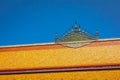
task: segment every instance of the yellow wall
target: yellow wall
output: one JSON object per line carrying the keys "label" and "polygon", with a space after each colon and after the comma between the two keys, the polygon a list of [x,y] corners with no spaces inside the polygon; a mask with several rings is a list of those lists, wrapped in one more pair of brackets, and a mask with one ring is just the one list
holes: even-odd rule
{"label": "yellow wall", "polygon": [[40,50],[34,50],[18,51],[2,52],[0,52],[0,70],[10,69],[27,68],[37,68],[54,67],[63,67],[68,66],[66,67],[73,66],[78,66],[93,65],[116,64],[120,64],[120,45],[116,45],[112,46],[103,46],[89,47],[75,48],[77,49],[71,48],[52,49]]}
{"label": "yellow wall", "polygon": [[0,75],[0,80],[120,80],[120,70],[108,70],[106,71],[93,71],[89,72],[91,71],[83,72],[68,72],[54,73],[46,73],[32,74],[24,74],[10,75]]}
{"label": "yellow wall", "polygon": [[[72,48],[63,48],[51,49],[33,50],[13,51],[1,51],[0,54],[0,70],[19,69],[39,68],[43,68],[58,67],[68,67],[81,66],[100,65],[109,65],[120,64],[120,45],[112,45],[110,46],[96,46],[90,47]],[[0,75],[0,80],[120,80],[120,70],[106,70],[102,71],[91,71],[73,72],[69,72],[51,73],[47,73],[23,74],[5,75]]]}

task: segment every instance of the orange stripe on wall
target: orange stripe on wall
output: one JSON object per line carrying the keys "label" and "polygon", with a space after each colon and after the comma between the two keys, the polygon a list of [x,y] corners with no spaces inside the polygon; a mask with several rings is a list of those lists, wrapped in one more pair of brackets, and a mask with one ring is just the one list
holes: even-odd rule
{"label": "orange stripe on wall", "polygon": [[[20,51],[33,50],[39,50],[52,49],[56,49],[65,48],[69,48],[64,46],[63,46],[60,44],[49,44],[47,45],[38,45],[26,46],[12,47],[8,47],[0,48],[0,52],[4,52],[15,51]],[[107,46],[116,45],[120,45],[120,40],[115,40],[111,41],[97,41],[93,42],[88,45],[82,47],[88,47],[101,46]]]}
{"label": "orange stripe on wall", "polygon": [[120,40],[114,40],[112,41],[99,41],[93,42],[87,46],[107,46],[116,45],[120,45]]}
{"label": "orange stripe on wall", "polygon": [[40,45],[26,46],[14,47],[4,48],[0,48],[0,52],[4,52],[7,51],[7,52],[12,51],[20,51],[33,50],[39,50],[52,49],[64,48],[68,48],[66,47],[65,47],[59,44],[52,44],[48,45]]}

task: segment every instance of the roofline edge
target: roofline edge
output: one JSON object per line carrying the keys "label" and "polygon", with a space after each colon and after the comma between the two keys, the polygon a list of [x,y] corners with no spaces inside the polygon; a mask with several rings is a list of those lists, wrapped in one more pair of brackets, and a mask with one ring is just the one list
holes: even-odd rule
{"label": "roofline edge", "polygon": [[[51,45],[56,43],[54,42],[51,42],[47,43],[39,43],[27,44],[14,45],[1,46],[0,47],[1,48],[14,47],[18,47],[31,46],[44,45]],[[95,41],[109,41],[116,40],[120,40],[120,38],[107,38],[103,39],[99,39]]]}

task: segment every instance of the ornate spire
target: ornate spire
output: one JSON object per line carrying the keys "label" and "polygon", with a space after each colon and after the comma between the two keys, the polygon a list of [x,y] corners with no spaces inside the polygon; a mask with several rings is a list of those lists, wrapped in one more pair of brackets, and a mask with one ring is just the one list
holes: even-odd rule
{"label": "ornate spire", "polygon": [[80,27],[77,22],[76,19],[73,27],[73,33],[75,34],[79,34],[80,32]]}
{"label": "ornate spire", "polygon": [[58,34],[56,32],[55,36],[54,40],[56,41],[54,42],[58,42],[59,38],[58,39]]}
{"label": "ornate spire", "polygon": [[98,30],[96,28],[96,40],[98,40],[99,36]]}
{"label": "ornate spire", "polygon": [[76,19],[74,23],[76,26],[78,23]]}

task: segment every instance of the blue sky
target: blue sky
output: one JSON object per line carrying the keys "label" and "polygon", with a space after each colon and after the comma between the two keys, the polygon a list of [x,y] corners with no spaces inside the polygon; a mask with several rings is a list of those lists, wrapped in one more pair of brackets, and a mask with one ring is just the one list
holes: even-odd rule
{"label": "blue sky", "polygon": [[99,36],[102,40],[102,38],[120,38],[120,0],[0,0],[0,45],[6,45],[25,44],[38,43],[49,42],[53,42],[55,33],[56,33],[57,31],[60,36],[65,33],[69,30],[72,29],[73,24],[74,26],[74,21],[77,20],[81,26],[83,28],[87,31],[92,33],[94,35],[97,28],[99,32]]}

